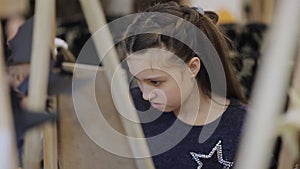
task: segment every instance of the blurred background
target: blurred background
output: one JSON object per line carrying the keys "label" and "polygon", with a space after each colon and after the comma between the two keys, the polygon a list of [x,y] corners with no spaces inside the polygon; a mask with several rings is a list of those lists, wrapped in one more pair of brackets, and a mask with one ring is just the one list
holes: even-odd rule
{"label": "blurred background", "polygon": [[[219,14],[219,20],[217,24],[224,33],[227,38],[228,45],[230,49],[230,60],[234,66],[237,77],[242,85],[243,91],[248,100],[250,97],[256,74],[256,70],[260,63],[262,45],[263,45],[268,30],[273,21],[274,9],[278,3],[277,0],[173,0],[181,4],[191,6],[196,5],[200,6],[205,10],[213,10]],[[56,28],[54,36],[60,39],[59,43],[55,44],[57,48],[56,64],[53,68],[61,67],[61,62],[75,62],[79,55],[83,47],[87,42],[91,36],[79,0],[56,0]],[[27,82],[25,77],[29,75],[29,65],[22,63],[22,67],[12,64],[11,48],[7,42],[13,39],[22,25],[33,17],[35,5],[36,1],[32,0],[25,1],[19,0],[0,0],[0,12],[3,36],[4,52],[5,60],[9,68],[8,73],[12,76],[10,84],[10,87],[20,89],[25,96],[27,93],[22,91],[20,87],[23,82]],[[169,2],[171,0],[100,0],[105,14],[106,21],[109,23],[121,17],[134,13],[141,12],[145,9],[157,3]],[[16,14],[12,9],[17,8],[18,4],[28,2],[26,12],[21,14]],[[10,2],[15,8],[4,8],[6,2]],[[70,72],[60,71],[61,74],[70,75]],[[122,51],[118,50],[121,61],[122,59]],[[54,85],[58,86],[61,84],[53,82]],[[27,40],[23,40],[22,43],[27,44]],[[17,100],[22,96],[16,95]],[[47,101],[47,107],[50,107]],[[62,85],[67,83],[61,82]],[[62,91],[55,91],[56,92],[60,93]],[[66,50],[58,50],[63,48]],[[276,151],[280,151],[278,147]],[[30,44],[27,49],[30,49]]]}
{"label": "blurred background", "polygon": [[[242,84],[245,95],[249,97],[255,75],[257,65],[259,62],[260,50],[266,31],[272,20],[274,8],[276,4],[276,0],[223,0],[175,0],[176,2],[190,6],[197,5],[201,6],[205,10],[213,10],[219,14],[219,20],[218,24],[223,31],[230,40],[228,41],[231,51],[231,59],[236,69],[237,75]],[[69,46],[70,51],[77,57],[83,46],[90,36],[80,5],[78,0],[60,0],[56,2],[57,10],[57,37],[65,40]],[[167,2],[171,0],[101,0],[101,1],[106,17],[108,23],[120,17],[133,13],[142,11],[146,8],[156,3]],[[31,1],[31,6],[35,5]]]}
{"label": "blurred background", "polygon": [[[269,24],[272,22],[273,11],[276,4],[276,0],[223,0],[175,0],[176,2],[190,6],[195,5],[199,5],[205,10],[211,10],[216,11],[219,15],[219,21],[218,23],[226,35],[231,41],[228,41],[231,49],[231,59],[236,69],[237,75],[243,85],[243,89],[246,96],[249,97],[259,58],[261,45]],[[66,41],[69,46],[70,51],[77,57],[83,46],[90,36],[80,5],[78,0],[60,0],[56,2],[57,10],[57,37],[58,37]],[[133,13],[142,11],[146,8],[156,3],[167,2],[171,0],[99,0],[101,1],[106,17],[108,23],[120,17]],[[31,2],[31,7],[34,5],[32,0]]]}
{"label": "blurred background", "polygon": [[[197,5],[201,6],[205,10],[213,10],[219,14],[219,22],[217,23],[228,38],[228,44],[231,51],[230,56],[238,77],[243,86],[243,90],[247,98],[249,98],[255,76],[257,65],[259,64],[260,50],[267,30],[272,21],[273,12],[276,5],[276,0],[203,0],[175,0],[176,2],[190,6]],[[84,45],[91,36],[88,29],[80,4],[78,0],[56,0],[56,37],[61,39],[66,42],[69,51],[77,58]],[[146,8],[157,3],[169,2],[171,0],[100,0],[108,23],[123,16],[142,11]],[[24,22],[32,17],[34,13],[35,0],[24,1],[29,2],[27,6],[27,12],[22,15],[18,15],[12,14],[2,20],[4,32],[4,41],[8,41],[15,35],[19,28]],[[5,51],[5,56],[9,58],[9,51]],[[16,4],[20,4],[20,0],[15,0]],[[122,53],[120,52],[120,59],[122,59]],[[5,11],[0,7],[1,11]]]}

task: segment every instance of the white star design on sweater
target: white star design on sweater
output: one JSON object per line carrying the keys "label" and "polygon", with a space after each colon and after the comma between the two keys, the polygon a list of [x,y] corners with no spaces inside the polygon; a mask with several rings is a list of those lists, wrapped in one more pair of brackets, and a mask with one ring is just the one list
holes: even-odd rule
{"label": "white star design on sweater", "polygon": [[217,153],[218,163],[224,166],[223,168],[226,169],[228,169],[233,166],[233,162],[227,161],[223,159],[222,147],[221,140],[218,141],[218,142],[208,155],[198,153],[190,152],[190,153],[195,161],[196,161],[198,165],[197,169],[201,169],[203,165],[203,164],[200,160],[200,158],[205,159],[211,158],[216,151],[217,151]]}

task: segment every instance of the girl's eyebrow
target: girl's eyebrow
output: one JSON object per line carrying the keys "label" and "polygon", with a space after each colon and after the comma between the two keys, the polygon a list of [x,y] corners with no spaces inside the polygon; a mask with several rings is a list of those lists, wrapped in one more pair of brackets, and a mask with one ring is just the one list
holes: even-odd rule
{"label": "girl's eyebrow", "polygon": [[[166,77],[164,76],[160,76],[162,75],[158,76],[148,77],[142,80],[147,80],[145,81],[150,80],[160,80]],[[136,80],[140,81],[142,79],[137,78],[139,77],[133,76]]]}

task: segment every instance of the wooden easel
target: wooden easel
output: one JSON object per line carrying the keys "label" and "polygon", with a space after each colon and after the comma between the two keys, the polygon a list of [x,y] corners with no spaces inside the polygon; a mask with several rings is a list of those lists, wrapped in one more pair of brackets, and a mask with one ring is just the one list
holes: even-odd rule
{"label": "wooden easel", "polygon": [[295,165],[299,165],[297,166],[300,167],[300,53],[299,49],[300,49],[298,44],[298,56],[295,60],[295,71],[293,77],[292,85],[289,93],[290,99],[289,106],[287,112],[281,117],[282,123],[283,124],[279,126],[279,133],[282,137],[283,142],[279,158],[279,164],[278,169],[290,169],[288,168],[294,169]]}
{"label": "wooden easel", "polygon": [[[1,92],[0,103],[0,154],[2,155],[0,161],[0,168],[7,169],[16,169],[18,161],[16,144],[15,131],[13,119],[12,114],[13,116],[10,100],[9,89],[7,81],[7,75],[5,63],[4,58],[4,50],[2,44],[5,43],[3,38],[2,31],[2,26],[0,23],[0,44],[1,42],[0,49],[0,90]],[[0,0],[0,19],[6,18],[15,14],[20,14],[25,12],[27,8],[27,2],[20,0]]]}
{"label": "wooden easel", "polygon": [[[44,141],[43,150],[44,148],[44,169],[56,169],[58,161],[60,164],[60,168],[67,168],[78,169],[91,167],[95,169],[95,164],[104,165],[106,169],[110,167],[115,168],[126,167],[131,168],[150,169],[154,168],[151,158],[131,159],[120,158],[112,155],[100,149],[86,137],[75,118],[70,97],[60,96],[58,104],[58,110],[67,112],[62,113],[62,118],[59,124],[61,130],[58,132],[60,137],[57,138],[55,124],[45,125],[43,133]],[[54,26],[54,0],[47,1],[36,1],[34,21],[34,29],[32,55],[31,62],[31,67],[29,89],[29,106],[30,110],[37,111],[44,110],[45,106],[49,65],[49,51],[52,39],[51,39]],[[39,169],[40,155],[40,146],[41,132],[40,128],[35,128],[26,133],[25,144],[24,169]],[[80,2],[84,12],[89,27],[92,34],[106,24],[104,15],[101,6],[97,0],[82,0]],[[112,49],[107,59],[103,60],[106,77],[109,83],[115,69],[119,63],[116,51]],[[109,46],[113,44],[109,29],[103,35],[95,37],[94,40],[97,51],[102,57]],[[128,144],[124,143],[124,147],[131,151],[133,155],[142,154],[146,154],[150,155],[146,142],[139,142],[129,141]],[[130,137],[143,138],[143,133],[139,125],[131,126],[126,120],[122,120],[116,122],[121,125],[125,133],[130,133]],[[123,109],[136,119],[138,119],[136,112],[131,109],[126,103],[129,103],[126,95],[120,95],[119,102],[124,103]],[[124,92],[123,88],[127,86],[124,75],[116,74],[120,83],[118,83],[115,89],[118,93]],[[61,149],[59,153],[60,159],[57,158],[57,139]],[[65,116],[69,116],[74,121],[69,121]],[[71,146],[78,146],[82,148],[77,149]],[[78,165],[73,165],[75,159]],[[74,129],[79,129],[73,134]],[[81,142],[87,143],[80,146]],[[109,161],[110,156],[114,161]],[[74,141],[69,143],[65,140]]]}
{"label": "wooden easel", "polygon": [[[289,86],[290,78],[292,71],[290,65],[294,60],[296,50],[298,46],[296,45],[299,40],[298,36],[300,29],[298,18],[300,17],[300,12],[298,8],[300,4],[299,0],[289,0],[285,1],[281,0],[278,2],[274,18],[274,23],[272,24],[268,33],[269,38],[267,42],[268,47],[262,57],[261,63],[259,67],[255,84],[250,101],[249,111],[246,123],[247,128],[245,128],[238,155],[237,162],[235,166],[236,169],[264,169],[268,168],[271,157],[273,146],[278,135],[278,128],[282,127],[285,122],[281,115],[282,114],[286,96],[286,92]],[[289,167],[293,165],[294,157],[281,166],[285,169],[290,169]],[[299,125],[300,119],[294,119]],[[284,142],[283,147],[287,146]],[[289,24],[289,28],[285,26]],[[290,157],[284,158],[289,159]]]}
{"label": "wooden easel", "polygon": [[[75,76],[78,78],[83,77],[93,76],[94,72],[97,72],[95,80],[96,82],[94,86],[92,77],[84,86],[75,89],[77,97],[79,94],[83,104],[79,106],[81,110],[75,110],[76,104],[78,104],[70,94],[66,94],[58,96],[58,109],[60,113],[60,118],[58,124],[59,137],[58,143],[59,167],[62,169],[79,169],[83,168],[90,169],[96,168],[111,169],[119,168],[130,169],[138,168],[135,159],[118,156],[104,149],[98,144],[96,139],[92,139],[89,135],[103,137],[110,142],[111,145],[122,145],[122,151],[126,151],[130,153],[131,151],[128,140],[124,139],[109,139],[104,130],[106,123],[100,120],[100,112],[104,116],[106,121],[112,127],[120,133],[127,135],[122,124],[121,118],[117,110],[113,105],[114,105],[111,95],[109,84],[105,76],[103,67],[80,65]],[[98,106],[95,107],[102,111],[99,112],[90,106],[94,99],[97,99]],[[84,128],[85,123],[89,123],[92,127]],[[74,68],[74,64],[65,64],[65,66]],[[84,113],[82,119],[78,113]],[[95,93],[90,91],[95,89]]]}
{"label": "wooden easel", "polygon": [[[55,12],[55,0],[50,0],[48,1],[36,1],[34,20],[33,35],[32,49],[31,64],[30,75],[28,99],[28,109],[32,111],[44,111],[47,97],[47,92],[50,63],[50,56],[49,51],[53,45],[54,34]],[[45,168],[52,169],[57,169],[57,162],[56,131],[55,123],[54,123],[32,129],[26,132],[24,143],[24,156],[23,169],[36,169],[40,168],[40,156],[41,148],[42,128],[43,130],[43,138],[44,164]]]}
{"label": "wooden easel", "polygon": [[[6,76],[7,76],[4,59],[3,49],[1,43],[0,48],[0,90],[2,94],[1,93],[0,102],[0,106],[1,110],[0,115],[1,116],[0,121],[0,154],[4,154],[6,155],[2,157],[0,161],[0,168],[15,169],[17,168],[17,157],[15,132],[14,130],[12,112],[9,93],[9,88],[7,82]],[[0,40],[2,44],[2,26],[2,25],[0,25]]]}

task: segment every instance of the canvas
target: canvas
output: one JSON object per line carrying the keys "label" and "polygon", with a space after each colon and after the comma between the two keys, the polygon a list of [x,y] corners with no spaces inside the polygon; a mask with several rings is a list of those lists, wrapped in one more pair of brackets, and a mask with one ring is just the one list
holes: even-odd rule
{"label": "canvas", "polygon": [[[84,86],[77,86],[73,84],[73,94],[63,94],[58,96],[58,110],[59,114],[58,129],[58,151],[59,169],[83,169],[81,168],[89,169],[99,168],[108,169],[117,169],[115,168],[132,169],[137,168],[134,158],[128,158],[116,155],[102,148],[96,139],[106,139],[106,143],[114,146],[118,146],[124,151],[131,152],[127,139],[110,139],[109,133],[105,130],[107,123],[119,133],[126,134],[120,118],[122,118],[114,105],[109,86],[104,73],[104,69],[100,67],[85,65],[81,65],[80,71],[78,68],[73,77],[77,78],[83,77],[87,79],[91,77]],[[96,108],[90,104],[94,102],[94,98],[98,105]],[[101,113],[105,120],[101,119],[98,109],[101,109]],[[96,71],[95,84],[93,84],[93,75]],[[65,67],[74,68],[71,64]],[[75,100],[80,99],[79,103]],[[80,96],[80,98],[73,98]]]}

